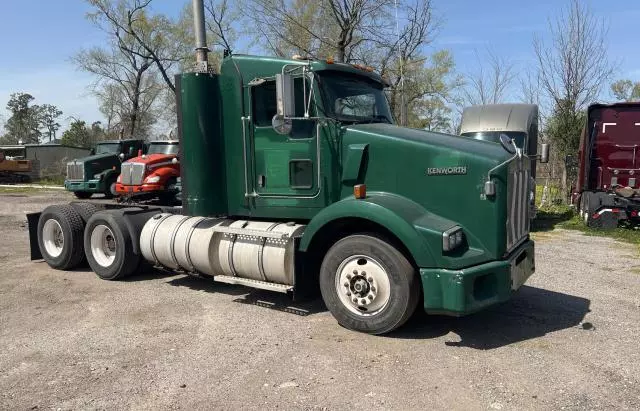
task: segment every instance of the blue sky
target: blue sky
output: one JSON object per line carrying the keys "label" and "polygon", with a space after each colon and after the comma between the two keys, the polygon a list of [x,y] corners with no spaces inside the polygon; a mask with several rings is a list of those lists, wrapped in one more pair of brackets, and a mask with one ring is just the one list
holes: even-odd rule
{"label": "blue sky", "polygon": [[[3,40],[0,50],[0,123],[8,117],[4,108],[11,92],[27,92],[36,97],[36,103],[55,104],[63,110],[65,125],[70,115],[91,122],[102,118],[89,88],[94,79],[87,74],[76,71],[68,58],[80,49],[102,44],[105,35],[84,18],[89,8],[83,0],[0,0],[0,36]],[[446,48],[452,50],[459,72],[472,73],[477,67],[476,52],[482,55],[488,47],[496,54],[512,61],[519,72],[534,64],[532,38],[535,32],[544,38],[547,31],[547,18],[557,14],[566,2],[561,0],[516,1],[512,0],[431,0],[444,22],[432,49]],[[606,18],[609,26],[609,55],[618,68],[617,77],[640,80],[640,56],[637,43],[637,26],[640,19],[640,0],[614,0],[602,1],[584,0],[596,15]],[[154,7],[160,11],[176,16],[184,6],[182,0],[154,0]]]}

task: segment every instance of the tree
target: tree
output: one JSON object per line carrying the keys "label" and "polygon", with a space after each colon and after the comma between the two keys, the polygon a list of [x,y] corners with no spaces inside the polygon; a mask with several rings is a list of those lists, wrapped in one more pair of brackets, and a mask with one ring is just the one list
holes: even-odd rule
{"label": "tree", "polygon": [[635,82],[635,83],[627,79],[619,80],[611,84],[611,90],[615,97],[619,101],[636,101],[640,100],[640,82]]}
{"label": "tree", "polygon": [[[541,86],[546,98],[551,102],[550,106],[554,107],[553,116],[568,116],[559,123],[566,125],[575,124],[574,119],[579,117],[579,112],[583,111],[587,105],[595,100],[614,71],[608,60],[606,39],[607,29],[603,20],[596,17],[584,3],[579,0],[569,0],[569,6],[554,20],[549,20],[550,44],[546,43],[538,37],[534,37],[533,45],[538,65]],[[566,141],[560,142],[564,155],[575,153],[578,148],[581,125],[573,129],[562,129],[569,134]]]}
{"label": "tree", "polygon": [[515,78],[514,66],[507,59],[500,57],[490,50],[486,50],[486,58],[481,58],[476,51],[477,66],[478,72],[466,75],[466,86],[463,90],[463,97],[467,105],[494,104],[504,102],[505,95],[508,89],[512,84]]}
{"label": "tree", "polygon": [[[147,135],[154,121],[153,114],[154,104],[161,91],[161,87],[152,67],[157,56],[156,51],[149,51],[146,45],[140,43],[139,38],[140,34],[155,30],[157,22],[146,17],[144,10],[149,1],[144,2],[134,1],[134,10],[129,10],[129,2],[121,0],[114,4],[105,0],[88,0],[97,10],[88,16],[94,23],[108,34],[111,42],[110,47],[97,47],[80,52],[72,59],[80,69],[96,75],[98,79],[94,87],[95,94],[102,100],[102,106],[109,106],[112,114],[110,126],[124,130],[131,136],[142,137]],[[123,29],[122,23],[137,31],[133,34]],[[111,99],[105,102],[105,98]]]}
{"label": "tree", "polygon": [[249,0],[244,10],[245,16],[254,21],[257,33],[263,40],[266,46],[277,55],[282,56],[289,51],[316,58],[332,57],[339,62],[351,62],[358,49],[373,41],[384,39],[386,35],[393,35],[391,8],[395,2],[387,0]]}
{"label": "tree", "polygon": [[92,148],[96,142],[104,137],[104,133],[100,122],[94,122],[91,126],[87,126],[85,121],[76,119],[70,123],[69,129],[64,132],[61,139],[61,144],[75,147]]}
{"label": "tree", "polygon": [[5,125],[7,132],[4,140],[13,144],[17,144],[21,142],[25,144],[38,144],[41,136],[40,125],[40,108],[36,105],[29,105],[34,101],[34,97],[27,93],[12,93],[6,107],[11,114]]}
{"label": "tree", "polygon": [[[579,0],[569,0],[568,6],[553,20],[549,19],[550,42],[544,42],[540,37],[534,37],[533,43],[543,98],[552,109],[552,113],[544,129],[544,134],[553,145],[559,159],[577,153],[586,105],[596,100],[605,84],[609,81],[614,70],[613,66],[608,60],[606,39],[607,29],[604,21],[593,14],[586,4]],[[565,194],[568,188],[567,179],[574,176],[569,176],[562,162],[563,172],[562,186]]]}
{"label": "tree", "polygon": [[48,136],[49,142],[56,138],[56,133],[60,126],[61,125],[56,120],[64,113],[55,106],[48,104],[44,104],[39,107],[40,122],[45,129]]}

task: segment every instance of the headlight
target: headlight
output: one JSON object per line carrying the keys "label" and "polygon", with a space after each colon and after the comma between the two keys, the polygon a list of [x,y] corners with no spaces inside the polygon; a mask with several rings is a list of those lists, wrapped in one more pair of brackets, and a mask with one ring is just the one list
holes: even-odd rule
{"label": "headlight", "polygon": [[448,230],[443,233],[443,251],[447,252],[455,249],[463,244],[464,240],[464,234],[461,227],[456,226]]}
{"label": "headlight", "polygon": [[160,180],[160,176],[149,176],[151,177],[147,177],[145,180],[146,183],[158,183]]}
{"label": "headlight", "polygon": [[121,183],[121,175],[118,175],[117,180],[118,183]]}

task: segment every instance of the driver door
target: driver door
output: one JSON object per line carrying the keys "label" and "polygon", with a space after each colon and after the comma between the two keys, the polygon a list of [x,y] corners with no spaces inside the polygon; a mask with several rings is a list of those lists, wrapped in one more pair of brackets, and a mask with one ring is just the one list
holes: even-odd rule
{"label": "driver door", "polygon": [[[276,113],[276,82],[272,80],[250,87],[252,116],[250,122],[253,170],[249,170],[248,175],[253,177],[252,185],[256,195],[256,205],[279,205],[277,199],[282,199],[282,205],[286,203],[285,199],[315,197],[319,191],[318,180],[319,179],[317,121],[304,119],[291,121],[291,132],[283,135],[276,132],[272,126],[272,119]],[[294,81],[295,95],[296,117],[304,117],[304,103],[303,82],[301,76]],[[307,88],[311,82],[307,81]]]}

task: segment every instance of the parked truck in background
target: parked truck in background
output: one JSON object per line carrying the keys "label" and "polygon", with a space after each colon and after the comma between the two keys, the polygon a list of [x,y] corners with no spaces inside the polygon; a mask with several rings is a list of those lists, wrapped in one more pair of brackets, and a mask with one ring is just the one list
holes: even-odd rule
{"label": "parked truck in background", "polygon": [[330,311],[340,324],[353,330],[375,334],[387,333],[404,324],[420,303],[426,312],[459,316],[472,313],[508,299],[534,271],[534,244],[529,235],[527,180],[531,161],[503,138],[505,146],[461,137],[394,126],[384,90],[386,82],[369,68],[327,61],[225,54],[219,73],[211,73],[207,64],[202,0],[193,0],[198,62],[194,71],[176,77],[183,207],[139,206],[95,210],[99,206],[81,202],[47,207],[43,212],[28,214],[32,259],[43,258],[52,268],[71,269],[86,259],[94,272],[103,279],[116,280],[135,273],[142,259],[166,269],[229,283],[290,294],[295,300],[318,290]]}
{"label": "parked truck in background", "polygon": [[25,157],[19,157],[5,156],[4,151],[0,151],[0,183],[6,184],[25,183],[30,182],[30,177],[28,174],[32,168],[31,161],[23,158]]}
{"label": "parked truck in background", "polygon": [[591,105],[587,110],[586,123],[581,136],[578,160],[578,177],[576,185],[572,191],[572,201],[584,221],[590,227],[613,229],[621,223],[630,223],[635,226],[640,220],[640,102],[626,102],[608,105],[600,104]]}
{"label": "parked truck in background", "polygon": [[115,190],[118,196],[130,199],[159,198],[162,203],[169,205],[175,201],[177,190],[177,184],[180,173],[180,167],[178,157],[180,143],[176,140],[169,141],[153,141],[148,144],[146,154],[132,158],[122,163],[121,172],[117,180]]}
{"label": "parked truck in background", "polygon": [[500,143],[500,135],[505,135],[514,140],[516,146],[523,150],[523,154],[531,158],[530,191],[530,217],[535,219],[536,211],[535,201],[536,185],[536,165],[538,141],[538,106],[533,104],[489,104],[485,105],[475,105],[464,108],[461,123],[461,135],[479,140]]}
{"label": "parked truck in background", "polygon": [[120,173],[121,163],[136,156],[140,155],[144,147],[144,141],[137,139],[126,139],[105,141],[97,143],[90,156],[74,160],[67,163],[67,173],[65,181],[65,188],[74,193],[77,198],[82,199],[90,198],[94,193],[100,193],[111,199],[116,193],[115,188],[117,178]]}

